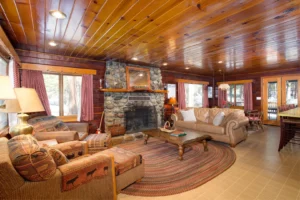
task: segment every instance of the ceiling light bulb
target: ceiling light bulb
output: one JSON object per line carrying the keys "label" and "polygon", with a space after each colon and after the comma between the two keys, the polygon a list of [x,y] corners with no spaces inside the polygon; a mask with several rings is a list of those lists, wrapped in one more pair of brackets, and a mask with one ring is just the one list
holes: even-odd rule
{"label": "ceiling light bulb", "polygon": [[57,43],[54,41],[50,41],[49,44],[51,46],[57,46]]}
{"label": "ceiling light bulb", "polygon": [[67,17],[66,14],[58,10],[52,10],[48,13],[50,13],[50,15],[58,19],[65,19]]}
{"label": "ceiling light bulb", "polygon": [[167,66],[168,65],[165,61],[163,64],[163,66]]}
{"label": "ceiling light bulb", "polygon": [[131,59],[137,61],[139,59],[136,57],[134,57]]}
{"label": "ceiling light bulb", "polygon": [[140,73],[139,76],[142,77],[143,75],[143,73]]}
{"label": "ceiling light bulb", "polygon": [[189,67],[185,67],[185,69],[188,69],[186,70],[191,69]]}
{"label": "ceiling light bulb", "polygon": [[223,61],[218,61],[219,64],[223,63]]}

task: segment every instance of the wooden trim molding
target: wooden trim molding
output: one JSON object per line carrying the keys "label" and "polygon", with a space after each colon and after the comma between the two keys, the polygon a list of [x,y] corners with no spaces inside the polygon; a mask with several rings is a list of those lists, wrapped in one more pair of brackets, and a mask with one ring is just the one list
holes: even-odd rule
{"label": "wooden trim molding", "polygon": [[208,85],[209,83],[210,82],[202,81],[189,80],[185,79],[178,79],[175,81],[180,82],[192,84],[197,84]]}
{"label": "wooden trim molding", "polygon": [[75,68],[66,67],[62,66],[44,65],[40,64],[22,63],[21,68],[22,69],[30,70],[34,70],[46,72],[53,73],[69,74],[80,75],[89,74],[96,75],[96,70],[89,69]]}
{"label": "wooden trim molding", "polygon": [[20,58],[19,57],[14,48],[10,42],[10,41],[7,37],[7,36],[1,26],[0,27],[0,45],[3,46],[3,47],[7,52],[10,56],[14,58],[19,65],[21,62]]}
{"label": "wooden trim molding", "polygon": [[219,85],[223,83],[225,83],[230,85],[243,84],[247,83],[251,83],[254,81],[251,79],[249,80],[244,80],[232,81],[218,82],[217,81],[217,85]]}

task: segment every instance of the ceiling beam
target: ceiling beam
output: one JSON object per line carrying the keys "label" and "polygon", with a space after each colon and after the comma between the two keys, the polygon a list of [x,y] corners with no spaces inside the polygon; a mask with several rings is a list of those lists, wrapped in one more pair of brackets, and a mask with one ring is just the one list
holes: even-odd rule
{"label": "ceiling beam", "polygon": [[11,57],[13,57],[18,64],[20,65],[21,63],[21,61],[19,57],[7,36],[3,30],[3,29],[0,25],[0,45],[3,46],[3,47]]}

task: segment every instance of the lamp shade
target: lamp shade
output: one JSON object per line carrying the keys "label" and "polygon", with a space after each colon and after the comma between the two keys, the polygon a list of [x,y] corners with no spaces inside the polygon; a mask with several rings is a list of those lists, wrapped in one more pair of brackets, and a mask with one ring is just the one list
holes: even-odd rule
{"label": "lamp shade", "polygon": [[0,76],[0,100],[16,99],[16,96],[14,92],[13,87],[8,76]]}
{"label": "lamp shade", "polygon": [[19,103],[17,99],[14,99],[10,100],[5,100],[5,107],[4,109],[0,109],[0,112],[9,113],[17,113],[21,112],[21,109]]}
{"label": "lamp shade", "polygon": [[15,92],[20,108],[20,112],[22,113],[39,112],[44,111],[44,108],[37,93],[35,89],[29,88],[14,88]]}
{"label": "lamp shade", "polygon": [[230,88],[229,84],[228,84],[223,83],[219,85],[219,89],[224,90],[228,90]]}
{"label": "lamp shade", "polygon": [[175,97],[171,97],[168,102],[168,104],[177,104],[177,101]]}

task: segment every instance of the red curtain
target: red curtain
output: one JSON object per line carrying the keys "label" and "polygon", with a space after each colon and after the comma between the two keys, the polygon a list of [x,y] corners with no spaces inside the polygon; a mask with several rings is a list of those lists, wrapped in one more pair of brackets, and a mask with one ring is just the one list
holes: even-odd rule
{"label": "red curtain", "polygon": [[82,78],[81,98],[81,111],[80,120],[83,121],[89,121],[94,119],[93,97],[93,75],[83,75]]}
{"label": "red curtain", "polygon": [[51,115],[51,112],[48,97],[46,91],[43,75],[42,71],[24,70],[22,72],[22,87],[30,88],[34,88],[36,91],[42,103],[47,114],[47,115]]}
{"label": "red curtain", "polygon": [[218,107],[223,108],[225,103],[227,100],[227,90],[224,90],[218,89]]}
{"label": "red curtain", "polygon": [[253,106],[252,91],[252,83],[245,83],[244,86],[244,109],[245,111],[252,110],[253,110]]}
{"label": "red curtain", "polygon": [[207,85],[203,85],[203,106],[204,108],[208,108],[209,107],[208,94],[208,86]]}
{"label": "red curtain", "polygon": [[183,82],[179,82],[178,85],[178,101],[179,107],[180,109],[184,109],[186,108],[185,95],[185,89],[184,84]]}

